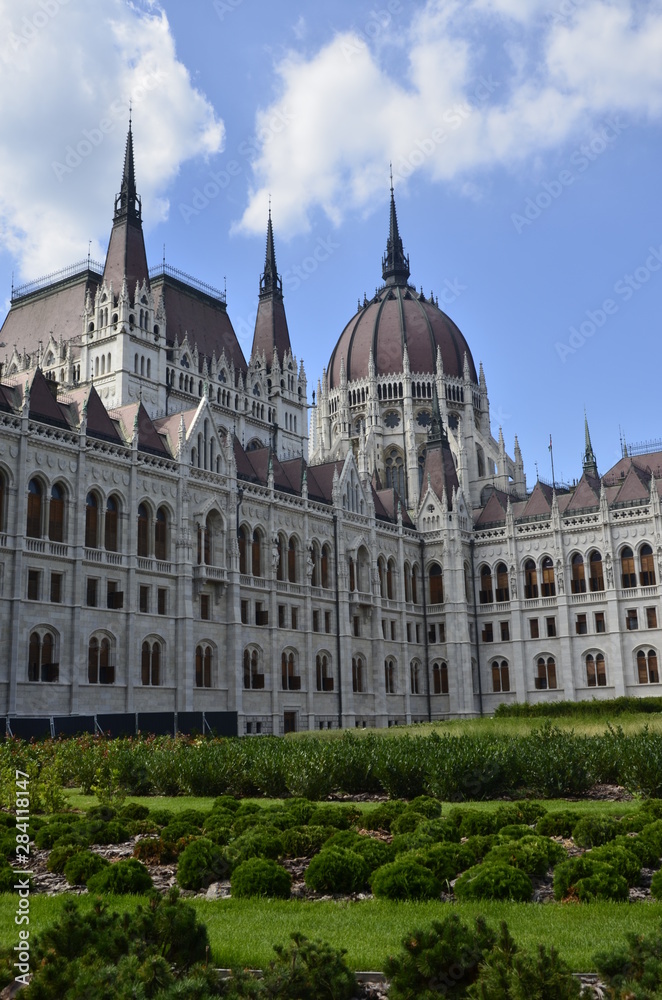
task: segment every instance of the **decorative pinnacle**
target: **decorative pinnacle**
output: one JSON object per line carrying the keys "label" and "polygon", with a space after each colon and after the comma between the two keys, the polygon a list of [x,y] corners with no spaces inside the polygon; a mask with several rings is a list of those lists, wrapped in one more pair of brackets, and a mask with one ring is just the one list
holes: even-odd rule
{"label": "decorative pinnacle", "polygon": [[384,282],[389,285],[406,285],[410,274],[409,257],[404,254],[403,245],[399,232],[394,195],[392,172],[391,173],[391,189],[389,236],[387,242],[386,252],[382,261],[382,271]]}
{"label": "decorative pinnacle", "polygon": [[136,191],[133,143],[131,119],[130,117],[126,144],[124,164],[120,193],[116,196],[114,210],[114,221],[127,219],[137,222],[141,222],[141,200]]}
{"label": "decorative pinnacle", "polygon": [[260,279],[260,297],[267,297],[276,296],[282,298],[282,281],[277,271],[274,240],[271,213],[271,205],[269,200],[269,209],[267,231],[265,261],[265,266],[263,274]]}

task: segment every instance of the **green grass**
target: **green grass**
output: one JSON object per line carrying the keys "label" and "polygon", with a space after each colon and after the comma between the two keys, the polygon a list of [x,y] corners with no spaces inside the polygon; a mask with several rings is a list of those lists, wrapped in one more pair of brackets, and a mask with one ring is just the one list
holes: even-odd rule
{"label": "green grass", "polygon": [[327,740],[340,739],[347,731],[359,737],[371,734],[386,738],[398,738],[404,736],[429,736],[432,732],[439,735],[470,736],[501,735],[506,736],[524,736],[548,723],[564,731],[573,731],[579,735],[599,735],[605,732],[609,723],[614,727],[621,727],[627,736],[639,732],[647,725],[652,732],[662,732],[662,714],[633,713],[615,716],[610,720],[598,717],[574,717],[570,716],[522,718],[518,717],[488,717],[424,723],[375,729],[306,731],[288,734],[286,740],[316,739]]}
{"label": "green grass", "polygon": [[[492,903],[473,904],[413,903],[393,903],[375,900],[355,903],[229,900],[211,901],[197,899],[192,902],[209,932],[213,963],[219,967],[243,966],[263,968],[273,956],[273,944],[288,942],[290,932],[299,931],[308,937],[325,939],[335,947],[347,949],[347,963],[356,970],[381,970],[386,956],[399,950],[402,938],[408,933],[448,914],[452,910],[469,922],[481,913],[493,927],[505,919],[518,945],[532,949],[540,942],[555,946],[575,971],[593,971],[595,951],[622,943],[627,932],[649,933],[662,918],[662,904],[595,903],[587,905]],[[65,897],[32,896],[29,928],[33,934],[58,919]],[[0,894],[0,945],[11,946],[16,942],[15,896]],[[106,897],[109,907],[118,911],[133,910],[139,901],[136,897],[112,897]],[[81,896],[78,903],[85,909],[93,904],[89,897]]]}

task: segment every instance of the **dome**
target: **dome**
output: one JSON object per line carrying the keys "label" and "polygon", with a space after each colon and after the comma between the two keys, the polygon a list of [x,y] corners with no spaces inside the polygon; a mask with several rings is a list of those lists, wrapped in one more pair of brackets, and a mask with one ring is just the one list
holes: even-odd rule
{"label": "dome", "polygon": [[409,284],[409,258],[405,256],[398,228],[393,189],[391,188],[390,232],[382,265],[384,284],[370,301],[365,300],[363,305],[345,327],[331,356],[328,367],[328,385],[330,389],[339,387],[341,362],[343,358],[348,382],[368,377],[371,350],[377,376],[402,373],[403,369],[403,350],[407,347],[410,369],[413,375],[435,373],[437,353],[440,349],[445,375],[463,378],[465,352],[468,360],[470,377],[474,383],[478,381],[474,362],[467,342],[455,323],[438,307],[431,295],[429,299]]}

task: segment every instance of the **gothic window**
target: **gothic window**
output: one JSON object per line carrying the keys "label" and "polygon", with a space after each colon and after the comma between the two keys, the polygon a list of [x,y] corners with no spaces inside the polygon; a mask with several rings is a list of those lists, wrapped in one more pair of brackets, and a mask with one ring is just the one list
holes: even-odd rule
{"label": "gothic window", "polygon": [[385,461],[386,479],[386,486],[395,490],[401,498],[405,498],[404,462],[401,454],[395,449],[391,449],[387,456]]}
{"label": "gothic window", "polygon": [[149,509],[146,504],[141,503],[138,508],[138,523],[137,546],[137,555],[143,557],[149,556],[150,552],[149,538],[150,518]]}
{"label": "gothic window", "polygon": [[435,662],[433,665],[433,694],[449,694],[448,669],[446,662]]}
{"label": "gothic window", "polygon": [[364,675],[365,671],[365,666],[363,658],[360,656],[352,657],[352,688],[355,693],[362,693],[365,689],[365,679]]}
{"label": "gothic window", "polygon": [[49,630],[36,630],[31,633],[29,640],[28,680],[32,682],[57,682],[59,678],[59,664],[53,662],[55,658],[55,638]]}
{"label": "gothic window", "polygon": [[168,523],[167,513],[164,507],[160,507],[157,511],[154,528],[154,555],[157,560],[164,561],[167,559],[167,545]]}
{"label": "gothic window", "polygon": [[509,589],[509,583],[507,567],[502,561],[496,568],[496,602],[506,602],[510,600]]}
{"label": "gothic window", "polygon": [[297,581],[297,548],[295,539],[293,536],[289,539],[288,550],[288,578],[289,582],[294,583]]}
{"label": "gothic window", "polygon": [[385,590],[385,563],[384,558],[380,556],[378,560],[378,571],[380,590],[380,595],[383,599],[386,595]]}
{"label": "gothic window", "polygon": [[384,665],[385,673],[385,689],[387,694],[396,694],[396,689],[395,672],[396,670],[394,658],[387,658]]}
{"label": "gothic window", "polygon": [[410,664],[410,688],[411,694],[420,694],[420,666],[417,660],[412,660]]}
{"label": "gothic window", "polygon": [[43,492],[41,484],[37,479],[31,479],[28,486],[27,520],[26,529],[26,536],[40,539],[42,535],[42,504]]}
{"label": "gothic window", "polygon": [[259,653],[257,649],[253,648],[245,648],[243,656],[244,689],[264,689],[264,675],[259,669]]}
{"label": "gothic window", "polygon": [[429,600],[431,605],[442,604],[444,599],[443,584],[443,577],[441,568],[438,563],[433,563],[429,571]]}
{"label": "gothic window", "polygon": [[86,498],[85,535],[85,548],[96,549],[98,546],[98,517],[99,509],[98,496],[93,492],[89,492]]}
{"label": "gothic window", "polygon": [[537,671],[535,679],[535,688],[539,690],[556,689],[557,685],[556,666],[554,658],[549,656],[546,660],[544,657],[539,657],[537,661]]}
{"label": "gothic window", "polygon": [[115,680],[115,666],[111,663],[112,653],[110,638],[103,636],[92,636],[89,641],[88,648],[88,683],[93,684],[113,684]]}
{"label": "gothic window", "polygon": [[637,587],[634,555],[632,550],[629,546],[625,546],[621,552],[621,569],[622,585],[623,589],[630,589]]}
{"label": "gothic window", "polygon": [[386,593],[389,600],[394,600],[394,579],[395,565],[393,559],[389,559],[388,562],[386,572]]}
{"label": "gothic window", "polygon": [[349,588],[350,592],[354,592],[356,589],[355,570],[355,566],[353,558],[349,557],[348,563],[349,575]]}
{"label": "gothic window", "polygon": [[418,594],[417,571],[417,567],[413,565],[412,570],[411,578],[412,596],[412,603],[417,606],[418,603]]}
{"label": "gothic window", "polygon": [[600,652],[594,656],[592,653],[586,656],[586,674],[588,686],[606,686],[606,672],[604,655]]}
{"label": "gothic window", "polygon": [[384,422],[387,427],[392,429],[398,427],[400,423],[400,414],[396,411],[390,411],[385,414]]}
{"label": "gothic window", "polygon": [[296,667],[294,653],[292,652],[284,651],[281,658],[282,690],[301,690],[301,677],[296,674]]}
{"label": "gothic window", "polygon": [[105,520],[104,539],[105,549],[114,552],[118,551],[118,519],[119,507],[117,499],[113,496],[109,496],[106,505]]}
{"label": "gothic window", "polygon": [[547,556],[542,559],[542,597],[551,597],[555,596],[556,592],[554,570],[554,566],[551,557]]}
{"label": "gothic window", "polygon": [[239,553],[240,573],[244,575],[248,574],[247,553],[247,537],[245,528],[241,526],[238,531],[238,543]]}
{"label": "gothic window", "polygon": [[478,471],[478,477],[482,479],[485,475],[485,461],[483,449],[480,445],[476,445],[476,452]]}
{"label": "gothic window", "polygon": [[424,446],[419,452],[417,460],[419,491],[423,491],[423,480],[425,467],[426,455],[426,450]]}
{"label": "gothic window", "polygon": [[160,640],[145,640],[142,645],[141,662],[141,674],[142,684],[146,686],[159,686],[161,683],[161,668],[162,650]]}
{"label": "gothic window", "polygon": [[334,685],[334,680],[330,673],[330,667],[329,658],[326,653],[319,653],[316,657],[316,686],[318,691],[333,691]]}
{"label": "gothic window", "polygon": [[500,661],[494,661],[491,666],[492,676],[492,688],[493,692],[497,693],[510,691],[509,670],[508,663],[504,660]]}
{"label": "gothic window", "polygon": [[320,570],[321,578],[321,584],[322,588],[327,589],[329,588],[329,560],[330,550],[329,546],[325,544],[322,548]]}
{"label": "gothic window", "polygon": [[4,475],[0,470],[0,531],[4,530],[7,519],[7,482]]}
{"label": "gothic window", "polygon": [[537,598],[538,594],[537,571],[536,566],[533,560],[530,559],[526,561],[524,568],[525,578],[525,598],[528,599]]}
{"label": "gothic window", "polygon": [[490,567],[486,565],[482,565],[480,573],[480,583],[479,600],[481,604],[493,603],[493,588],[492,575]]}
{"label": "gothic window", "polygon": [[252,546],[252,575],[258,578],[262,576],[261,567],[261,534],[258,529],[255,529],[253,533]]}
{"label": "gothic window", "polygon": [[196,687],[201,687],[210,688],[212,685],[211,677],[212,669],[212,650],[210,645],[206,643],[196,645],[195,662],[195,681]]}
{"label": "gothic window", "polygon": [[644,544],[640,550],[640,566],[641,564],[640,580],[641,586],[654,586],[656,582],[656,577],[654,565],[652,549],[649,544]]}
{"label": "gothic window", "polygon": [[64,539],[64,505],[65,493],[62,485],[55,483],[51,489],[49,512],[49,538],[51,541],[62,542]]}
{"label": "gothic window", "polygon": [[185,353],[181,359],[181,366],[184,368],[189,369],[190,365],[190,362],[188,357]]}
{"label": "gothic window", "polygon": [[571,583],[571,592],[574,594],[586,592],[586,586],[584,560],[580,553],[576,553],[572,556],[571,563],[571,570],[572,574]]}
{"label": "gothic window", "polygon": [[655,650],[649,649],[648,654],[643,650],[639,650],[637,654],[637,659],[638,681],[640,684],[651,683],[659,683],[659,678],[657,654]]}
{"label": "gothic window", "polygon": [[426,410],[421,410],[417,415],[417,422],[421,428],[425,428],[429,427],[431,423],[431,414]]}
{"label": "gothic window", "polygon": [[590,575],[589,576],[590,590],[593,592],[604,590],[604,582],[602,556],[598,551],[595,550],[590,553],[589,558]]}
{"label": "gothic window", "polygon": [[404,577],[405,599],[406,603],[411,603],[411,569],[409,563],[406,562],[404,565]]}

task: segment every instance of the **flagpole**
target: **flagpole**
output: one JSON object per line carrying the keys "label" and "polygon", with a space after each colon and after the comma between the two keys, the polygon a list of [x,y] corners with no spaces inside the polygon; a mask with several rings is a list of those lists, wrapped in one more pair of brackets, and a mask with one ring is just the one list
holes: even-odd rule
{"label": "flagpole", "polygon": [[553,455],[552,437],[550,433],[550,439],[549,448],[551,461],[552,481],[553,488],[555,491],[555,479]]}

